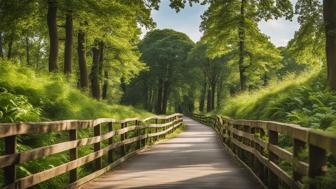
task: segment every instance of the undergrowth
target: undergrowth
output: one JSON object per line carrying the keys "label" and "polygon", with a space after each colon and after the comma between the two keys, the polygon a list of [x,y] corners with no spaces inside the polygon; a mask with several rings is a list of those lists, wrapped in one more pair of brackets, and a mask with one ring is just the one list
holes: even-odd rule
{"label": "undergrowth", "polygon": [[[238,119],[269,120],[283,122],[294,123],[304,127],[311,128],[328,132],[332,134],[336,134],[336,93],[330,90],[326,85],[326,74],[320,70],[312,70],[299,75],[289,75],[284,79],[280,81],[274,81],[268,86],[259,90],[242,93],[230,98],[226,99],[219,111],[210,113],[213,114],[219,114]],[[313,182],[319,189],[332,188],[336,188],[336,168],[333,166],[329,166],[326,175],[312,179],[305,178],[303,181],[306,189]],[[283,148],[290,149],[292,141],[288,137],[280,139],[279,143]],[[284,161],[280,161],[280,166],[290,174],[292,170],[291,166]],[[301,155],[306,161],[308,157],[308,150],[305,150]],[[328,162],[335,161],[335,157],[330,156],[331,160]]]}
{"label": "undergrowth", "polygon": [[[72,119],[81,119],[110,118],[120,119],[124,118],[137,117],[143,118],[152,115],[152,114],[145,111],[128,106],[124,106],[116,104],[109,104],[103,101],[98,101],[88,96],[87,92],[76,89],[75,81],[69,80],[61,74],[54,74],[37,72],[23,65],[19,65],[13,61],[0,60],[0,123],[19,122],[31,122]],[[69,161],[69,156],[67,151],[17,165],[17,178],[21,178],[62,164]],[[19,152],[26,151],[39,147],[67,141],[68,137],[68,133],[50,133],[46,134],[34,134],[27,136],[21,136],[17,137],[17,149]],[[68,182],[68,174],[63,174],[33,187],[34,188],[63,188]],[[92,171],[94,166],[90,163],[79,168],[79,175],[83,176]],[[93,145],[83,147],[79,148],[79,157],[83,156],[93,151]],[[87,130],[81,130],[78,134],[80,138],[91,137],[94,131],[89,129]],[[4,140],[0,138],[0,155],[4,154]],[[0,172],[0,187],[4,185],[3,172]]]}
{"label": "undergrowth", "polygon": [[315,70],[298,76],[296,75],[290,75],[284,80],[271,83],[268,87],[256,91],[243,93],[231,98],[227,99],[220,110],[213,113],[220,114],[239,119],[248,119],[269,120],[294,123],[306,127],[324,130],[336,134],[336,93],[328,89],[326,85],[326,75],[319,70]]}

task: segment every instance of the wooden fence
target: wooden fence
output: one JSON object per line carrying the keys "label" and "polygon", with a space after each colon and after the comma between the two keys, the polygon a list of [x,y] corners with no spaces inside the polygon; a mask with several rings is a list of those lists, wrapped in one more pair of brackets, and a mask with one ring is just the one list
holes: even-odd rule
{"label": "wooden fence", "polygon": [[[234,120],[220,116],[210,117],[196,114],[192,117],[198,121],[214,128],[222,140],[228,150],[235,156],[266,186],[271,189],[284,188],[303,188],[303,177],[312,179],[325,174],[328,169],[328,164],[335,164],[336,154],[336,136],[330,135],[296,125],[269,121],[247,120]],[[313,182],[308,182],[309,188],[318,188],[317,184]],[[289,141],[289,144],[283,145],[281,141]]]}
{"label": "wooden fence", "polygon": [[[182,125],[182,114],[175,114],[168,116],[155,116],[147,118],[143,120],[137,118],[121,120],[109,119],[83,120],[74,120],[34,123],[0,124],[0,138],[4,143],[4,154],[0,156],[0,166],[3,170],[5,184],[4,188],[27,188],[48,180],[63,174],[68,174],[69,178],[69,184],[66,188],[74,188],[110,170],[117,165],[123,162],[143,148],[148,144],[152,144],[161,138],[172,132],[177,128]],[[16,171],[17,165],[27,162],[35,161],[61,152],[68,152],[68,157],[69,161],[65,163],[22,178],[17,178]],[[17,147],[17,140],[24,136],[38,134],[49,134],[52,133],[59,133],[68,136],[68,140],[47,146],[38,147],[31,150],[18,152]],[[78,168],[90,162],[94,163],[94,172],[79,179]],[[78,152],[79,147],[87,146],[88,145],[93,145],[93,152],[89,154],[79,157]],[[79,138],[79,133],[86,129],[94,135],[88,138]],[[105,166],[103,166],[103,156],[106,159]],[[118,158],[114,157],[118,153]]]}

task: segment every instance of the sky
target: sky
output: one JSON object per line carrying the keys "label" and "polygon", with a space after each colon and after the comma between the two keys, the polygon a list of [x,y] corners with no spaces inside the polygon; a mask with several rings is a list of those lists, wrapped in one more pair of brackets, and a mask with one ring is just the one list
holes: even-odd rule
{"label": "sky", "polygon": [[[201,17],[200,17],[207,8],[207,6],[198,5],[194,5],[191,7],[187,6],[178,13],[174,10],[169,7],[169,0],[161,0],[160,11],[152,11],[152,16],[154,20],[157,24],[157,28],[162,29],[168,28],[173,29],[180,32],[186,33],[193,41],[197,42],[201,38],[202,34],[199,30],[199,26],[201,22]],[[265,22],[260,22],[259,27],[262,32],[269,36],[272,42],[277,46],[286,46],[288,41],[293,37],[295,32],[299,27],[299,25],[295,19],[293,22],[287,21],[284,19],[279,19],[277,20],[272,20]]]}

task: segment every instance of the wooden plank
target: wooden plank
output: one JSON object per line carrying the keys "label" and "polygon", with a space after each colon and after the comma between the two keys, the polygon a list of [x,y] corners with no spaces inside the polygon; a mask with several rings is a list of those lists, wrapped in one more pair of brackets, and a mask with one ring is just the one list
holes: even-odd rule
{"label": "wooden plank", "polygon": [[5,187],[6,188],[12,188],[16,186],[20,186],[20,188],[27,188],[29,187],[50,179],[54,177],[62,174],[79,167],[87,163],[95,160],[99,158],[108,153],[109,150],[117,148],[122,146],[126,144],[129,144],[141,139],[146,138],[146,135],[143,135],[139,137],[134,137],[123,141],[121,142],[115,143],[97,151],[84,156],[77,159],[61,165],[29,176],[22,178],[11,184]]}
{"label": "wooden plank", "polygon": [[[70,183],[74,182],[78,179],[77,168],[76,168],[72,170],[70,170],[69,175],[69,179]],[[69,150],[70,161],[76,160],[78,157],[78,150],[77,146],[74,148]],[[70,130],[69,133],[69,140],[72,141],[77,140],[77,130]]]}
{"label": "wooden plank", "polygon": [[100,118],[102,119],[90,120],[69,120],[59,121],[47,122],[33,123],[35,122],[19,123],[14,124],[8,123],[0,123],[0,138],[2,138],[8,136],[27,134],[38,133],[45,133],[56,132],[67,131],[77,129],[84,129],[91,128],[99,124],[110,122],[116,122],[118,121],[114,119]]}
{"label": "wooden plank", "polygon": [[[108,162],[111,163],[113,162],[113,150],[109,150],[108,155]],[[108,123],[108,130],[109,132],[113,132],[113,123],[111,122],[112,123]],[[108,144],[110,145],[113,144],[113,136],[111,136],[108,140]]]}
{"label": "wooden plank", "polygon": [[[102,168],[102,158],[100,157],[96,159],[95,162],[95,170],[98,170]],[[94,127],[94,136],[100,136],[101,134],[101,126],[99,123],[98,125]],[[101,147],[101,143],[99,142],[98,142],[94,144],[94,152],[100,151]]]}
{"label": "wooden plank", "polygon": [[[283,170],[276,164],[273,162],[269,161],[267,165],[267,166],[275,176],[277,179],[278,181],[280,177],[280,180],[286,183],[287,185],[292,186],[294,185],[294,182],[289,174],[288,174]],[[274,185],[275,187],[275,183],[271,183],[272,188]]]}
{"label": "wooden plank", "polygon": [[267,143],[263,140],[257,136],[254,136],[254,137],[253,141],[259,145],[261,147],[265,149],[267,147]]}
{"label": "wooden plank", "polygon": [[[270,168],[268,176],[268,187],[273,189],[277,189],[279,186],[279,180],[275,172],[269,167]],[[271,130],[268,131],[269,143],[274,145],[278,145],[278,132]],[[278,162],[278,158],[276,154],[271,151],[269,151],[269,159],[272,163],[277,164]]]}
{"label": "wooden plank", "polygon": [[[126,146],[123,144],[120,149],[120,153],[122,157],[123,156],[126,154]],[[123,143],[126,138],[126,131],[123,135],[122,133],[120,138],[122,143]],[[123,129],[127,129],[127,125],[125,124],[128,124],[124,122],[122,123],[121,124],[121,128]]]}
{"label": "wooden plank", "polygon": [[0,168],[16,163],[23,163],[27,161],[33,160],[47,156],[65,151],[77,147],[94,144],[94,143],[101,142],[110,138],[116,135],[118,135],[126,133],[126,132],[134,130],[138,128],[137,126],[131,126],[133,127],[123,128],[125,129],[120,129],[114,132],[114,131],[109,132],[103,135],[94,137],[81,139],[73,141],[69,141],[52,145],[38,148],[31,150],[13,154],[0,156],[0,162],[3,162],[0,164]]}
{"label": "wooden plank", "polygon": [[268,144],[268,150],[274,154],[281,159],[287,161],[288,163],[292,163],[293,161],[293,154],[290,152],[278,146],[272,144]]}
{"label": "wooden plank", "polygon": [[254,139],[254,135],[243,131],[241,130],[239,130],[235,128],[231,128],[230,130],[232,130],[230,131],[237,135],[241,137],[243,137],[247,139],[252,140]]}
{"label": "wooden plank", "polygon": [[[295,139],[293,141],[293,155],[294,161],[299,161],[299,154],[303,151],[305,146],[305,142]],[[302,181],[303,176],[307,175],[307,172],[306,174],[302,174],[302,172],[298,170],[297,166],[294,166],[293,164],[295,163],[292,163],[293,168],[293,177],[294,181]]]}
{"label": "wooden plank", "polygon": [[309,144],[313,145],[320,148],[332,153],[332,154],[336,155],[336,136],[317,131],[311,130],[309,132]]}
{"label": "wooden plank", "polygon": [[249,146],[246,145],[238,140],[234,138],[231,138],[231,141],[241,149],[242,149],[251,153],[253,153],[253,148]]}
{"label": "wooden plank", "polygon": [[166,119],[170,117],[179,116],[180,118],[183,114],[174,114],[169,116],[154,116],[141,120],[138,118],[133,118],[121,120],[110,119],[108,118],[103,118],[92,120],[67,120],[48,122],[43,122],[37,123],[33,122],[21,123],[0,123],[0,138],[9,136],[26,134],[37,133],[45,133],[56,132],[67,131],[77,129],[83,129],[92,128],[99,124],[108,123],[119,123],[138,120],[138,121],[145,122],[152,119]]}
{"label": "wooden plank", "polygon": [[[11,164],[13,165],[9,165],[5,167],[4,168],[4,177],[5,181],[4,181],[6,185],[10,184],[15,182],[16,178],[16,168],[15,164]],[[5,153],[8,154],[12,154],[16,153],[16,151],[17,141],[16,136],[8,136],[7,138],[6,136],[4,140],[5,144]]]}
{"label": "wooden plank", "polygon": [[[313,178],[324,175],[324,174],[326,170],[327,163],[326,152],[325,150],[318,147],[310,144],[309,147],[309,169],[308,176],[311,178]],[[310,189],[320,188],[315,184],[317,183],[310,183],[309,188]]]}

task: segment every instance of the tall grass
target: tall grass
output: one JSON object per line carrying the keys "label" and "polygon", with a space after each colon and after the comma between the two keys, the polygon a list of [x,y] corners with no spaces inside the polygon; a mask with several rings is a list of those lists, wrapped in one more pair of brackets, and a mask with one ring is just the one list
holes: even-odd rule
{"label": "tall grass", "polygon": [[129,117],[142,117],[150,115],[148,112],[128,106],[123,106],[116,104],[108,104],[104,102],[100,102],[90,97],[85,93],[77,89],[73,83],[76,83],[68,80],[61,74],[55,74],[35,72],[34,70],[22,65],[17,65],[15,62],[0,60],[0,87],[15,95],[20,95],[26,97],[29,103],[35,108],[39,108],[41,111],[41,120],[45,119],[50,120],[73,119],[92,119],[102,117],[124,118]]}
{"label": "tall grass", "polygon": [[[119,119],[131,117],[146,117],[152,114],[129,106],[124,106],[116,104],[110,104],[106,102],[96,100],[87,95],[88,91],[81,91],[76,88],[75,81],[69,80],[61,74],[56,74],[37,72],[26,66],[17,64],[13,61],[0,60],[0,122],[35,121],[74,119],[92,119],[105,117]],[[57,166],[69,161],[68,152],[64,152],[24,163],[17,166],[17,177],[20,178]],[[50,133],[48,134],[40,134],[18,137],[18,141],[17,150],[20,152],[29,150],[39,147],[67,141],[68,137],[67,133]],[[68,176],[64,174],[35,186],[32,188],[63,188],[68,182]],[[93,170],[91,163],[79,168],[80,176],[86,175]],[[79,155],[82,156],[93,152],[93,145],[79,148]],[[81,130],[79,133],[79,138],[92,136],[93,131],[92,130]],[[0,156],[4,153],[4,146],[3,139],[0,139]],[[3,172],[0,172],[0,187],[4,186]]]}
{"label": "tall grass", "polygon": [[249,119],[272,120],[300,124],[301,126],[325,130],[332,132],[336,131],[336,94],[326,86],[326,75],[321,70],[313,70],[299,75],[289,75],[284,80],[271,82],[269,86],[259,90],[250,92],[246,92],[226,100],[220,110],[213,113],[218,113],[235,118],[244,119]]}

